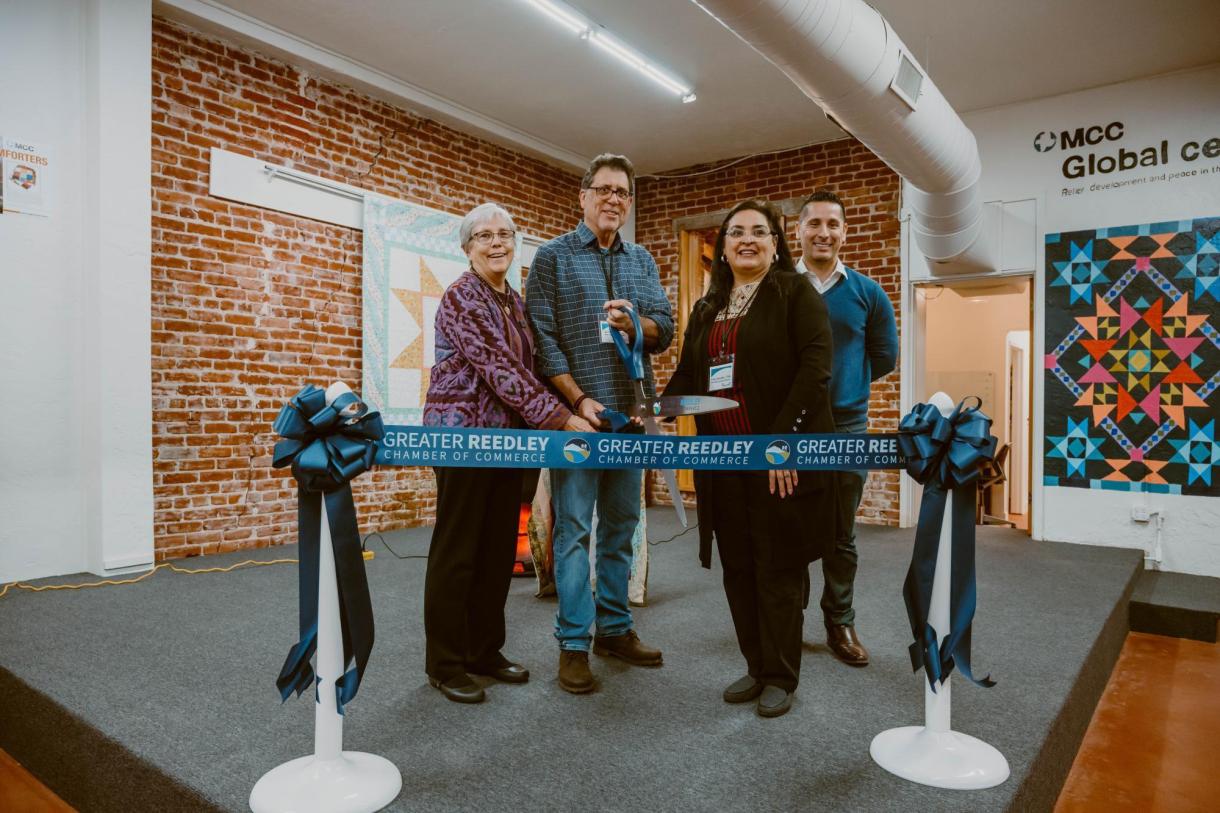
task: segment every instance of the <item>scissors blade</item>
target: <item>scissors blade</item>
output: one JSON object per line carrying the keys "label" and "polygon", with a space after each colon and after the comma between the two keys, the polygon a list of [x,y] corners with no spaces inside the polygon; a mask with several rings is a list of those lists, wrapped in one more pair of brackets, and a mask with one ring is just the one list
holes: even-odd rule
{"label": "scissors blade", "polygon": [[735,408],[739,405],[735,400],[713,396],[669,396],[644,400],[642,414],[663,418],[711,413]]}
{"label": "scissors blade", "polygon": [[[675,471],[671,469],[661,470],[668,492],[682,527],[687,529],[688,523],[682,498],[677,482]],[[652,417],[644,417],[643,421],[647,435],[660,435],[661,431]]]}

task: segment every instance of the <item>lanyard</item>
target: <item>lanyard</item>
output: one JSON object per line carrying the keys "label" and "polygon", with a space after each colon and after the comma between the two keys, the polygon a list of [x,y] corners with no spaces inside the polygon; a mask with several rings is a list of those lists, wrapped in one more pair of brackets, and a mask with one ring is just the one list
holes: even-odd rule
{"label": "lanyard", "polygon": [[599,252],[598,257],[600,266],[605,280],[608,300],[612,300],[616,298],[614,293],[613,282],[613,275],[616,265],[614,254],[609,254],[609,262],[610,266],[607,270],[606,263],[607,253]]}

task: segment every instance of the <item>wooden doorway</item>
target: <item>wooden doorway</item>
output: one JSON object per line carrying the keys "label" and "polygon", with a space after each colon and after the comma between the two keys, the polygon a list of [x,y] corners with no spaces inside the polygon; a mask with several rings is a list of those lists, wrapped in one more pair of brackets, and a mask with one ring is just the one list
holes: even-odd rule
{"label": "wooden doorway", "polygon": [[[680,251],[678,301],[678,318],[677,331],[679,356],[690,313],[695,303],[705,294],[710,283],[710,274],[718,227],[702,229],[683,229],[679,235]],[[691,436],[696,434],[695,419],[690,416],[682,416],[677,419],[677,435]],[[694,492],[693,472],[689,470],[678,470],[679,490],[686,492]]]}

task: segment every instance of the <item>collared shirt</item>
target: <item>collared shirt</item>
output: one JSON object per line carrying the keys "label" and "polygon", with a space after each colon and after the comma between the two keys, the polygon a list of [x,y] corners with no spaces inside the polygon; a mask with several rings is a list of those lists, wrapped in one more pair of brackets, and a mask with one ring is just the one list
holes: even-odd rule
{"label": "collared shirt", "polygon": [[802,272],[809,280],[815,289],[820,294],[826,294],[841,279],[846,279],[847,275],[845,267],[841,260],[837,258],[833,269],[830,275],[824,281],[814,272],[810,270],[808,265],[804,263],[803,257],[801,262]]}
{"label": "collared shirt", "polygon": [[[659,341],[648,353],[662,353],[671,343],[675,327],[670,304],[660,283],[657,265],[647,250],[616,235],[611,248],[602,250],[593,231],[583,221],[576,229],[551,240],[537,250],[525,284],[528,315],[533,326],[539,375],[549,378],[570,373],[585,394],[609,408],[624,412],[634,401],[632,384],[613,344],[601,344],[598,324],[605,316],[604,303],[613,298],[630,300],[638,315],[656,322]],[[644,358],[646,395],[654,394],[653,374],[648,354]]]}

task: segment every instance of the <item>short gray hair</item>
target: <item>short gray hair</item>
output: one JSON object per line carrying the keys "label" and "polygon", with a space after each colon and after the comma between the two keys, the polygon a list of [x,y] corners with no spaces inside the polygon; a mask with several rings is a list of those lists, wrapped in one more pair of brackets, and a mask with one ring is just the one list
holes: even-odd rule
{"label": "short gray hair", "polygon": [[460,245],[463,251],[468,247],[476,227],[498,215],[506,220],[511,230],[516,231],[515,223],[511,215],[501,206],[495,203],[489,202],[479,205],[466,214],[461,224],[459,233]]}

